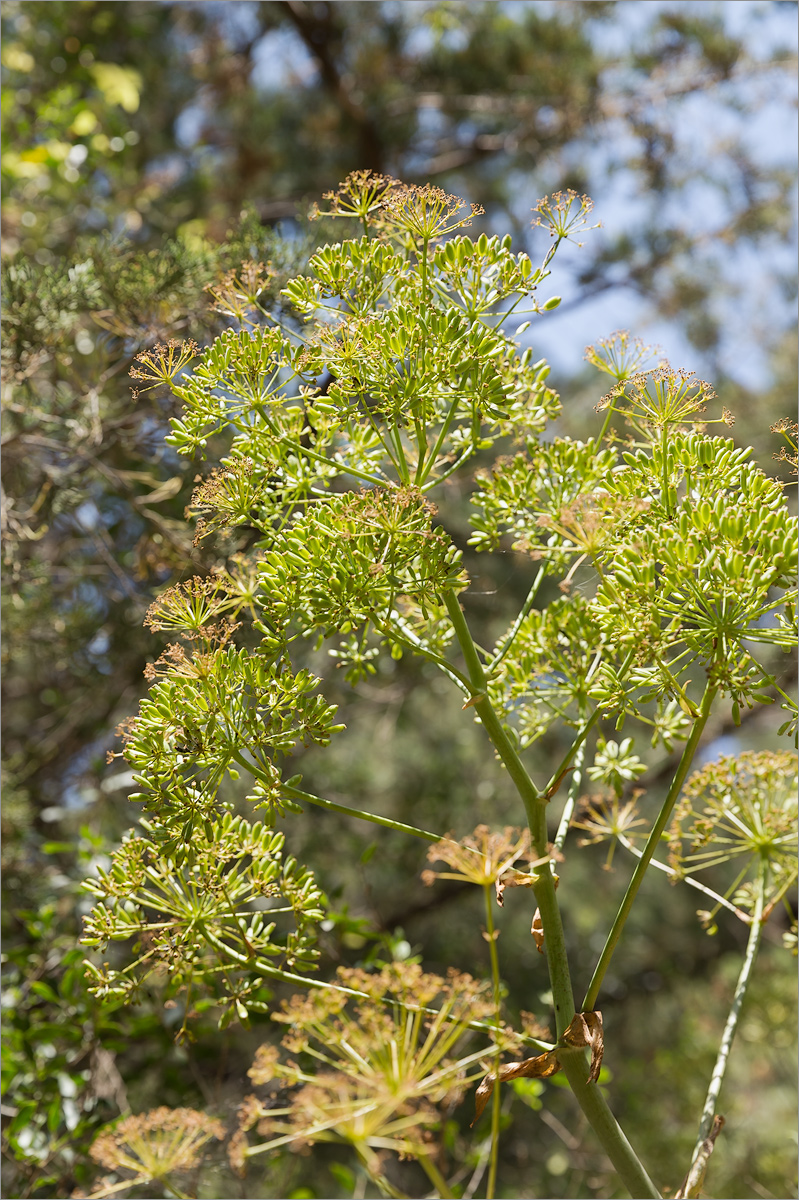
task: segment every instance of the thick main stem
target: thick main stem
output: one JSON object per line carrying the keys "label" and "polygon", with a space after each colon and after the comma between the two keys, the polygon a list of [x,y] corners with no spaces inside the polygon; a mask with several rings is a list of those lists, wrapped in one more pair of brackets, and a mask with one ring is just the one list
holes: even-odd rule
{"label": "thick main stem", "polygon": [[676,772],[658,817],[640,857],[607,939],[583,1002],[583,1012],[594,1009],[602,982],[638,891],[670,817],[696,753],[718,689],[708,681],[699,711]]}
{"label": "thick main stem", "polygon": [[660,1194],[639,1160],[621,1128],[612,1113],[598,1084],[587,1082],[589,1068],[584,1051],[570,1052],[561,1050],[559,1055],[563,1070],[579,1104],[607,1155],[625,1186],[635,1200],[660,1200]]}
{"label": "thick main stem", "polygon": [[[474,694],[473,706],[515,785],[525,807],[533,845],[539,857],[547,857],[546,793],[540,793],[531,780],[486,694],[487,683],[484,670],[456,594],[448,591],[443,596],[467,669]],[[576,1098],[604,1149],[631,1195],[639,1200],[660,1200],[660,1194],[644,1169],[611,1112],[597,1084],[587,1082],[588,1070],[584,1054],[564,1051],[563,1067]],[[558,1038],[566,1031],[575,1014],[573,993],[562,925],[552,872],[546,868],[538,873],[534,889],[544,931],[544,944],[550,976]]]}

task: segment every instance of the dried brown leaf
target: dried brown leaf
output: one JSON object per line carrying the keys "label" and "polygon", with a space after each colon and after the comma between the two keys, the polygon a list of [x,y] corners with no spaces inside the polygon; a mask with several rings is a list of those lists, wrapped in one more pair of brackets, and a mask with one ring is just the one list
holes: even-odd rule
{"label": "dried brown leaf", "polygon": [[486,1075],[478,1086],[475,1095],[475,1117],[471,1127],[477,1122],[493,1092],[497,1077],[501,1083],[518,1078],[548,1078],[560,1070],[560,1063],[554,1050],[544,1054],[518,1062],[500,1066],[498,1073]]}
{"label": "dried brown leaf", "polygon": [[561,1040],[567,1045],[578,1048],[589,1047],[591,1051],[591,1063],[588,1082],[596,1082],[599,1076],[604,1050],[603,1023],[602,1014],[597,1011],[590,1011],[576,1014],[563,1036]]}
{"label": "dried brown leaf", "polygon": [[544,929],[540,911],[538,907],[534,914],[531,927],[531,933],[539,953],[544,954]]}
{"label": "dried brown leaf", "polygon": [[[523,872],[510,868],[495,880],[497,900],[500,907],[504,906],[504,889],[514,887],[533,887],[537,881],[537,877],[527,872]],[[529,863],[531,868],[541,865],[549,861],[548,856]]]}

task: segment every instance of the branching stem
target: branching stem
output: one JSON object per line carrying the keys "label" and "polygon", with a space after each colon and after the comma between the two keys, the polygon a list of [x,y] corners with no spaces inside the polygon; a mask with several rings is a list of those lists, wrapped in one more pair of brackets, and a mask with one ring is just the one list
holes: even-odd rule
{"label": "branching stem", "polygon": [[[539,857],[547,857],[546,793],[539,792],[530,778],[486,694],[485,673],[456,594],[448,591],[443,597],[464,658],[475,695],[474,708],[515,785],[526,810],[533,844]],[[584,1052],[563,1053],[563,1068],[579,1104],[624,1184],[636,1200],[660,1200],[660,1194],[637,1157],[611,1112],[597,1083],[587,1083],[588,1069]],[[537,874],[534,889],[544,931],[544,946],[549,970],[558,1038],[566,1031],[575,1014],[574,1001],[560,912],[555,891],[555,881],[550,868]],[[576,751],[582,738],[572,748],[570,755]]]}
{"label": "branching stem", "polygon": [[708,681],[699,711],[676,772],[658,817],[640,857],[605,944],[583,1003],[583,1012],[594,1009],[601,985],[635,898],[670,817],[697,750],[717,692],[717,687]]}
{"label": "branching stem", "polygon": [[[286,784],[280,784],[280,790],[288,798],[356,818],[433,842],[441,841],[443,836],[392,819],[330,801]],[[235,752],[233,756],[234,760],[256,778],[266,784],[272,785],[270,778],[240,752]]]}
{"label": "branching stem", "polygon": [[539,569],[521,609],[510,630],[486,669],[489,677],[509,652],[523,622],[533,606],[539,587],[546,573],[546,568],[543,564]]}

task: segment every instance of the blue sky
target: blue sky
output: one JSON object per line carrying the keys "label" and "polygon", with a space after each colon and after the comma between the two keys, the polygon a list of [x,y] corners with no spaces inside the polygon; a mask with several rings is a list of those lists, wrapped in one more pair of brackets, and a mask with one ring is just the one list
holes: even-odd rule
{"label": "blue sky", "polygon": [[[769,239],[756,251],[713,244],[713,236],[731,216],[737,182],[729,168],[736,142],[763,167],[781,166],[796,177],[797,115],[796,79],[790,70],[773,72],[764,80],[749,79],[744,68],[730,82],[687,97],[662,100],[662,88],[639,78],[634,85],[640,95],[649,87],[653,105],[675,130],[676,159],[684,183],[661,217],[683,231],[701,237],[713,268],[728,282],[730,293],[718,310],[725,333],[716,367],[751,388],[767,384],[769,353],[778,331],[792,325],[794,305],[777,276],[795,277],[796,230],[790,240]],[[706,371],[708,364],[684,337],[677,322],[663,320],[646,297],[619,286],[575,307],[580,251],[560,254],[553,289],[565,299],[562,309],[535,323],[530,332],[537,350],[549,357],[559,375],[579,371],[584,345],[623,326],[659,345],[672,363]],[[797,55],[797,5],[785,0],[619,0],[614,21],[587,20],[586,26],[599,51],[613,60],[641,43],[648,28],[663,11],[718,15],[730,34],[744,38],[751,59],[762,62],[781,49]],[[588,165],[597,217],[605,227],[588,235],[596,247],[602,240],[635,227],[649,215],[654,198],[638,192],[635,176],[622,162],[636,148],[623,138],[621,122],[605,119],[607,137],[570,147],[569,154]],[[253,81],[266,92],[313,82],[316,69],[299,37],[286,29],[264,35],[256,49]],[[257,28],[257,6],[247,0],[224,4],[209,0],[232,39],[250,37]],[[189,107],[178,125],[182,142],[190,146],[199,128],[200,112]],[[529,178],[518,178],[518,219],[525,224],[537,197],[528,195]],[[565,0],[496,0],[511,14],[532,3],[547,12],[562,6]],[[432,36],[423,19],[429,0],[403,0],[403,11],[418,10],[418,36],[422,44]],[[610,65],[608,82],[623,96],[627,79]],[[555,173],[538,190],[553,190],[560,185]],[[701,260],[684,264],[686,271],[708,269]]]}

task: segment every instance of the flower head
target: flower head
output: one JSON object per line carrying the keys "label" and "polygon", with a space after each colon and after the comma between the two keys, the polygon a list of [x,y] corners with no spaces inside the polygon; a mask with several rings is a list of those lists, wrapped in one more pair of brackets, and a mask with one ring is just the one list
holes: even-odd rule
{"label": "flower head", "polygon": [[[382,208],[384,218],[392,225],[407,232],[412,238],[421,240],[426,243],[447,235],[460,228],[471,226],[473,216],[483,215],[484,210],[480,205],[467,205],[465,201],[434,186],[399,185],[386,193],[383,199]],[[468,210],[464,215],[458,215],[464,207]]]}
{"label": "flower head", "polygon": [[97,1137],[89,1151],[95,1162],[112,1171],[126,1173],[126,1178],[118,1184],[104,1179],[91,1194],[90,1200],[112,1195],[118,1191],[164,1179],[174,1171],[194,1168],[201,1162],[203,1149],[212,1138],[224,1139],[225,1128],[222,1122],[194,1109],[161,1107],[149,1112],[126,1118]]}
{"label": "flower head", "polygon": [[321,212],[316,205],[311,212],[312,220],[322,216],[335,217],[354,217],[365,223],[379,211],[384,196],[388,190],[400,185],[396,179],[366,170],[358,170],[350,173],[337,190],[325,193],[323,198],[331,202],[329,210]]}
{"label": "flower head", "polygon": [[766,752],[745,752],[737,757],[723,757],[704,766],[689,779],[675,814],[670,833],[671,861],[677,873],[684,875],[731,861],[739,863],[739,873],[727,893],[735,893],[735,904],[751,910],[754,904],[750,878],[767,864],[769,874],[764,906],[769,912],[795,881],[797,874],[797,756],[787,752]]}
{"label": "flower head", "polygon": [[161,384],[169,385],[189,362],[200,353],[198,345],[192,340],[180,342],[171,338],[167,344],[156,344],[151,350],[143,351],[136,355],[134,362],[140,365],[131,367],[130,377],[146,385],[137,389],[136,395],[141,391],[148,391]]}
{"label": "flower head", "polygon": [[541,198],[533,210],[537,215],[533,222],[534,227],[539,226],[548,229],[551,237],[561,241],[571,238],[573,234],[597,227],[588,225],[587,220],[593,208],[593,202],[587,195],[579,195],[572,188]]}
{"label": "flower head", "polygon": [[649,360],[657,348],[645,345],[640,338],[633,337],[626,331],[616,331],[607,338],[599,339],[595,345],[587,346],[584,358],[598,369],[612,376],[618,383],[628,379],[640,370],[643,364]]}
{"label": "flower head", "polygon": [[470,882],[482,886],[492,885],[519,860],[531,861],[534,856],[531,850],[529,830],[521,831],[508,826],[503,831],[491,832],[486,825],[478,825],[473,832],[457,842],[449,838],[438,841],[428,851],[428,860],[432,862],[440,861],[452,867],[453,871],[440,871],[426,870],[422,876],[423,882],[429,886],[439,878]]}
{"label": "flower head", "polygon": [[[255,1125],[270,1146],[341,1140],[357,1146],[412,1155],[429,1154],[432,1130],[440,1121],[436,1105],[457,1102],[466,1085],[484,1073],[479,1063],[486,1050],[462,1053],[468,1022],[487,1017],[493,1012],[489,985],[452,970],[446,979],[424,972],[417,964],[395,963],[376,973],[340,968],[338,974],[342,985],[367,995],[361,1000],[333,989],[292,997],[272,1019],[288,1027],[282,1039],[283,1050],[302,1057],[302,1066],[291,1058],[285,1062],[276,1046],[261,1046],[249,1074],[256,1086],[276,1082],[295,1088],[289,1106],[250,1097],[239,1113],[240,1129],[245,1132]],[[239,1137],[235,1148],[239,1168],[248,1155]],[[316,1062],[315,1073],[304,1065]]]}
{"label": "flower head", "polygon": [[789,463],[792,469],[792,474],[796,475],[799,470],[799,424],[791,418],[784,418],[770,427],[772,432],[782,434],[788,445],[783,445],[778,452],[774,454],[773,458]]}
{"label": "flower head", "polygon": [[[612,408],[625,414],[632,424],[652,428],[657,431],[686,424],[705,423],[702,417],[707,403],[715,398],[715,394],[706,382],[695,378],[692,372],[683,369],[673,370],[667,362],[662,362],[654,371],[638,373],[622,379],[596,406],[598,410]],[[616,408],[616,401],[626,401],[626,408]]]}
{"label": "flower head", "polygon": [[592,845],[607,840],[611,841],[604,869],[610,870],[617,840],[621,838],[631,840],[645,835],[631,830],[646,823],[637,813],[637,801],[642,792],[636,790],[632,799],[623,805],[618,794],[609,795],[604,793],[583,797],[580,803],[581,820],[573,821],[574,827],[586,831],[590,836],[580,840],[580,845]]}

